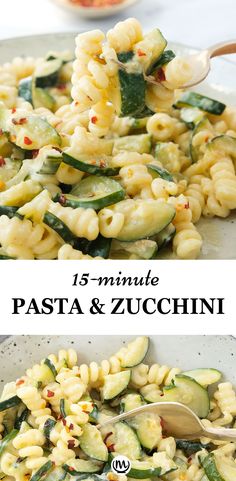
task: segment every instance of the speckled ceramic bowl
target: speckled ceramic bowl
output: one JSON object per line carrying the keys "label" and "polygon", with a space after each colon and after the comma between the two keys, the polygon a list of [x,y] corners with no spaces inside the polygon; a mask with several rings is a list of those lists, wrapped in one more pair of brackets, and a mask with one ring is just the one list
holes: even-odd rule
{"label": "speckled ceramic bowl", "polygon": [[[51,353],[63,348],[67,349],[72,347],[78,351],[79,359],[79,363],[95,361],[100,361],[107,358],[117,351],[123,344],[131,340],[131,337],[125,336],[43,336],[13,336],[2,341],[0,348],[1,381],[0,390],[4,383],[11,381],[22,375],[26,369]],[[236,339],[231,336],[152,336],[149,350],[147,358],[147,362],[156,362],[172,366],[177,366],[184,370],[188,370],[199,367],[213,367],[219,369],[223,373],[225,378],[232,381],[236,386],[235,357],[236,359]]]}
{"label": "speckled ceramic bowl", "polygon": [[[198,228],[203,238],[203,247],[200,259],[236,259],[236,244],[235,239],[236,217],[236,213],[234,213],[226,219],[217,218],[211,219],[201,219],[198,224]],[[43,56],[50,50],[63,50],[68,48],[74,50],[74,40],[76,33],[59,33],[25,37],[5,40],[0,42],[0,64],[9,60],[16,56],[22,55]],[[212,60],[212,70],[206,81],[195,89],[199,92],[213,97],[230,105],[236,105],[236,90],[235,86],[236,70],[236,64],[229,61],[228,59],[217,58]],[[187,54],[196,52],[195,49],[182,45],[174,43],[169,43],[169,47],[178,53]],[[175,258],[168,249],[163,255],[164,258]]]}

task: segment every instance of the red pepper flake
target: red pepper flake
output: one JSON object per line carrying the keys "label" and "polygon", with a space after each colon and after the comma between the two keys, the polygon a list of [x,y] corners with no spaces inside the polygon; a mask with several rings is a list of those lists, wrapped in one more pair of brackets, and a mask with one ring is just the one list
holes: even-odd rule
{"label": "red pepper flake", "polygon": [[106,166],[106,162],[103,160],[100,161],[100,166],[101,168],[105,168]]}
{"label": "red pepper flake", "polygon": [[163,397],[164,395],[164,393],[162,393],[161,392],[160,397]]}
{"label": "red pepper flake", "polygon": [[75,440],[69,440],[67,444],[69,449],[71,449],[75,448]]}
{"label": "red pepper flake", "polygon": [[65,418],[62,418],[62,422],[64,426],[66,426],[66,422]]}
{"label": "red pepper flake", "polygon": [[105,436],[104,441],[105,444],[107,440],[107,439],[114,433],[110,432]]}
{"label": "red pepper flake", "polygon": [[22,379],[19,379],[18,381],[17,379],[16,386],[19,386],[25,383],[26,382]]}
{"label": "red pepper flake", "polygon": [[107,446],[109,452],[114,452],[115,450],[115,444],[111,444],[110,446]]}
{"label": "red pepper flake", "polygon": [[59,198],[59,202],[62,206],[66,204],[66,198],[64,194],[61,194]]}
{"label": "red pepper flake", "polygon": [[63,417],[60,413],[57,417],[58,422],[59,421],[63,419]]}
{"label": "red pepper flake", "polygon": [[26,123],[27,123],[27,119],[26,118],[22,118],[18,119],[19,120],[13,118],[12,121],[13,124],[16,125],[22,125]]}
{"label": "red pepper flake", "polygon": [[75,101],[74,104],[75,106],[79,106],[79,102],[77,101]]}
{"label": "red pepper flake", "polygon": [[2,167],[6,164],[5,160],[1,155],[0,157],[0,167]]}
{"label": "red pepper flake", "polygon": [[187,209],[191,208],[190,207],[190,205],[188,201],[185,205],[184,203],[184,208]]}
{"label": "red pepper flake", "polygon": [[69,429],[70,431],[74,429],[74,425],[72,423],[69,425]]}
{"label": "red pepper flake", "polygon": [[192,459],[191,455],[187,460],[188,463],[191,463]]}
{"label": "red pepper flake", "polygon": [[71,466],[68,466],[69,471],[73,472],[74,470],[75,469]]}
{"label": "red pepper flake", "polygon": [[146,56],[146,53],[144,52],[140,49],[138,49],[137,52],[138,56],[141,57]]}
{"label": "red pepper flake", "polygon": [[0,129],[0,135],[1,137],[4,133],[2,129]]}
{"label": "red pepper flake", "polygon": [[57,84],[57,89],[59,90],[63,90],[62,91],[66,89],[66,84],[59,84],[58,86]]}
{"label": "red pepper flake", "polygon": [[24,139],[24,144],[29,145],[31,145],[33,143],[31,139],[29,137],[25,136]]}
{"label": "red pepper flake", "polygon": [[16,112],[16,108],[12,108],[12,113],[14,114]]}
{"label": "red pepper flake", "polygon": [[91,122],[94,124],[96,124],[98,120],[97,116],[92,116],[91,118]]}
{"label": "red pepper flake", "polygon": [[55,393],[53,391],[49,390],[47,390],[47,397],[49,398],[54,397]]}
{"label": "red pepper flake", "polygon": [[162,82],[166,80],[165,73],[163,69],[163,68],[160,67],[155,73],[155,80],[160,81],[158,82]]}

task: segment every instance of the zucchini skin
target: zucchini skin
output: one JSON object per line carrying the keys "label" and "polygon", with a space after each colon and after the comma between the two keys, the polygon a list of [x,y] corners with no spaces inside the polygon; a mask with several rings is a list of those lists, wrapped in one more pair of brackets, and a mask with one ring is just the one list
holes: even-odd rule
{"label": "zucchini skin", "polygon": [[82,254],[87,254],[93,257],[95,257],[99,256],[105,258],[106,260],[109,256],[112,240],[111,238],[106,238],[99,234],[99,236],[93,241],[87,241],[89,240],[83,238],[77,239],[76,246],[77,249],[82,251],[84,253]]}
{"label": "zucchini skin", "polygon": [[0,445],[0,456],[1,456],[3,452],[7,447],[8,443],[12,441],[17,435],[19,431],[18,429],[13,429],[10,433],[3,438]]}
{"label": "zucchini skin", "polygon": [[118,174],[119,172],[119,168],[115,167],[110,167],[106,165],[103,166],[94,164],[87,163],[78,159],[76,159],[67,153],[63,151],[63,162],[81,171],[96,175],[102,175],[113,176]]}
{"label": "zucchini skin", "polygon": [[50,436],[51,430],[55,427],[56,423],[56,421],[54,419],[48,418],[45,423],[43,428],[43,432],[46,438],[46,439],[50,441]]}
{"label": "zucchini skin", "polygon": [[0,217],[1,215],[5,215],[10,219],[16,216],[17,217],[21,219],[24,217],[17,213],[17,211],[19,208],[20,207],[6,206],[0,206]]}
{"label": "zucchini skin", "polygon": [[44,361],[44,363],[51,371],[54,377],[56,378],[57,374],[58,374],[56,369],[54,365],[51,361],[50,359],[46,358]]}
{"label": "zucchini skin", "polygon": [[172,50],[167,50],[163,52],[157,60],[152,66],[151,70],[149,70],[148,74],[152,74],[161,67],[165,65],[175,58],[176,55],[175,54]]}
{"label": "zucchini skin", "polygon": [[[134,117],[144,111],[145,107],[145,102],[146,84],[143,73],[129,73],[119,68],[118,74],[120,87],[121,101],[121,109],[120,116],[122,117],[129,116]],[[128,61],[132,60],[133,56],[133,52],[123,52],[118,54],[118,60],[123,63],[127,63]]]}
{"label": "zucchini skin", "polygon": [[[124,199],[125,195],[125,191],[122,189],[119,191],[117,191],[103,197],[96,199],[92,200],[88,200],[84,199],[74,196],[74,199],[70,198],[70,193],[69,195],[63,194],[63,206],[68,207],[76,208],[80,207],[85,208],[91,208],[95,210],[99,210],[107,206],[111,205],[120,201]],[[54,202],[59,202],[60,204],[61,194],[59,193],[53,198]]]}
{"label": "zucchini skin", "polygon": [[180,108],[187,106],[190,106],[199,108],[199,109],[212,114],[217,115],[221,115],[224,111],[226,107],[226,105],[221,102],[218,101],[210,98],[211,97],[204,96],[195,92],[185,92],[175,104],[175,107]]}
{"label": "zucchini skin", "polygon": [[129,472],[129,477],[137,479],[145,479],[149,478],[156,477],[160,476],[161,472],[161,468],[157,467],[158,468],[154,468],[150,467],[150,469],[143,469],[145,470],[140,469],[132,468],[132,466]]}
{"label": "zucchini skin", "polygon": [[213,454],[210,454],[202,460],[201,459],[201,463],[207,476],[209,479],[209,481],[225,481],[220,474],[217,469],[215,461],[214,456]]}
{"label": "zucchini skin", "polygon": [[25,421],[27,420],[29,413],[28,407],[27,409],[26,407],[20,416],[16,418],[14,427],[16,430],[20,430],[21,424]]}
{"label": "zucchini skin", "polygon": [[48,461],[37,471],[36,472],[30,479],[30,481],[40,481],[43,476],[53,467],[53,463],[52,461]]}
{"label": "zucchini skin", "polygon": [[44,216],[43,221],[46,224],[52,229],[67,243],[74,245],[76,240],[76,236],[72,233],[65,223],[58,218],[53,214],[47,211]]}
{"label": "zucchini skin", "polygon": [[209,450],[210,448],[210,444],[203,444],[199,442],[194,441],[182,440],[177,439],[176,441],[176,445],[177,449],[181,449],[187,457],[189,457],[199,451],[204,449]]}
{"label": "zucchini skin", "polygon": [[14,396],[6,400],[0,402],[0,412],[4,411],[13,407],[19,406],[18,405],[22,402],[20,398],[18,396]]}

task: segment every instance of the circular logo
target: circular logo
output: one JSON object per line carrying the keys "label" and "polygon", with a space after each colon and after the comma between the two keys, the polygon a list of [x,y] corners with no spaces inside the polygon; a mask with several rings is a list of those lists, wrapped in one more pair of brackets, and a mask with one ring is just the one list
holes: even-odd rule
{"label": "circular logo", "polygon": [[131,467],[131,463],[129,459],[126,456],[120,455],[118,456],[117,456],[112,460],[111,467],[113,473],[118,474],[126,474],[130,471]]}

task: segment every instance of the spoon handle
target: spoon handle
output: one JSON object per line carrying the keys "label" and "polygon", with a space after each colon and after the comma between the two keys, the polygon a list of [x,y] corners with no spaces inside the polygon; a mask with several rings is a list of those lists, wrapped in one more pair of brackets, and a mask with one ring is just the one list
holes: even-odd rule
{"label": "spoon handle", "polygon": [[231,41],[219,43],[214,45],[208,49],[209,54],[210,58],[211,58],[223,55],[236,53],[236,40],[231,40]]}
{"label": "spoon handle", "polygon": [[203,435],[210,438],[210,439],[214,439],[224,441],[230,441],[235,442],[236,440],[236,429],[226,428],[208,428],[203,430]]}

